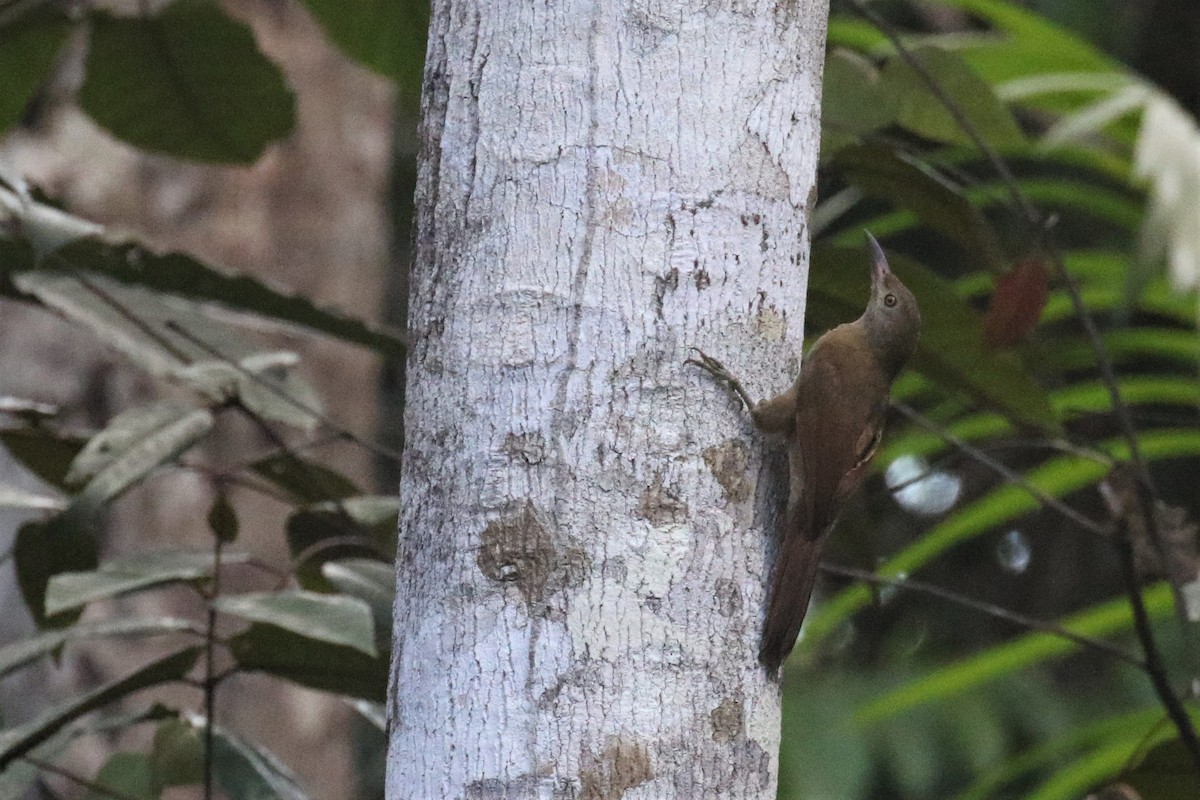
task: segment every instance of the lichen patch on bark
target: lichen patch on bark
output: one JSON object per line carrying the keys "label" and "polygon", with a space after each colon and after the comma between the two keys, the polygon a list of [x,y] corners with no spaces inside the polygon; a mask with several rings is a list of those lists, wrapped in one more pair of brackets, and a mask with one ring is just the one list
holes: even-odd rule
{"label": "lichen patch on bark", "polygon": [[589,751],[583,753],[579,775],[581,786],[580,800],[620,800],[627,790],[654,779],[649,753],[644,743],[619,736],[606,736],[603,749],[599,755]]}
{"label": "lichen patch on bark", "polygon": [[547,447],[544,437],[540,433],[536,432],[507,433],[503,445],[503,451],[510,459],[530,465],[538,464],[545,460]]}
{"label": "lichen patch on bark", "polygon": [[638,515],[658,527],[686,519],[688,514],[688,506],[675,495],[664,483],[661,476],[655,476],[653,482],[641,494],[637,511]]}
{"label": "lichen patch on bark", "polygon": [[543,600],[549,593],[579,583],[588,568],[587,554],[578,548],[558,546],[551,528],[542,521],[531,503],[526,502],[518,509],[513,509],[488,524],[482,533],[476,562],[482,573],[492,581],[515,584],[529,607],[530,613],[541,612]]}
{"label": "lichen patch on bark", "polygon": [[712,736],[715,741],[722,742],[729,742],[741,735],[744,729],[743,717],[744,707],[740,697],[727,697],[715,708],[710,713],[710,720],[712,727]]}
{"label": "lichen patch on bark", "polygon": [[749,452],[746,444],[740,440],[732,439],[705,449],[702,453],[703,459],[720,486],[727,501],[732,504],[742,503],[750,497],[751,484],[747,474],[749,467]]}

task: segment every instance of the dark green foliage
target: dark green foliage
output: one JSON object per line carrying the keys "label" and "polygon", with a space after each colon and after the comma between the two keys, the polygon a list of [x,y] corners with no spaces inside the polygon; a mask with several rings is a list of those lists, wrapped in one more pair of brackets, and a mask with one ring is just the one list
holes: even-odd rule
{"label": "dark green foliage", "polygon": [[0,137],[20,122],[37,90],[46,81],[51,66],[55,61],[72,27],[68,19],[50,5],[44,5],[32,12],[19,17],[15,21],[0,26]]}
{"label": "dark green foliage", "polygon": [[254,623],[245,631],[231,638],[229,647],[240,669],[264,672],[311,688],[379,702],[385,699],[387,684],[387,655],[372,657],[354,648],[320,641],[268,624]]}
{"label": "dark green foliage", "polygon": [[294,122],[294,100],[278,68],[259,52],[249,29],[226,16],[212,0],[176,0],[152,17],[117,17],[101,11],[92,11],[87,76],[80,93],[80,105],[94,120],[120,138],[142,149],[200,161],[250,163],[257,159],[266,145],[290,132]]}
{"label": "dark green foliage", "polygon": [[419,95],[420,78],[425,56],[425,44],[429,21],[428,3],[416,0],[301,0],[318,21],[331,41],[350,57],[378,73],[395,81],[414,98]]}

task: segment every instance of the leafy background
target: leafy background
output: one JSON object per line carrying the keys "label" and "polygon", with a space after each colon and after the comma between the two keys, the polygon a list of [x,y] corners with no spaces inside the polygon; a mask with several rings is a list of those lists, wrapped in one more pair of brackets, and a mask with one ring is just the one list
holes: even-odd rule
{"label": "leafy background", "polygon": [[[116,674],[90,680],[0,730],[0,797],[19,797],[38,782],[79,793],[56,769],[90,782],[90,796],[156,798],[201,780],[207,736],[217,785],[232,798],[322,796],[257,735],[204,723],[204,700],[253,674],[337,696],[360,722],[342,727],[347,747],[363,755],[355,796],[378,796],[395,531],[395,430],[348,427],[321,408],[331,389],[306,379],[305,335],[380,360],[386,403],[398,396],[403,342],[393,327],[350,316],[221,264],[243,260],[169,252],[75,216],[5,171],[0,190],[0,303],[52,311],[73,323],[74,337],[106,345],[145,378],[94,426],[4,389],[2,444],[41,484],[0,485],[2,505],[25,513],[7,558],[37,630],[0,648],[0,679],[112,640],[169,642]],[[1053,236],[1113,359],[1162,498],[1195,518],[1199,444],[1195,284],[1200,278],[1200,135],[1194,121],[1200,94],[1185,45],[1200,19],[1187,2],[941,0],[875,3],[1053,224]],[[992,167],[880,30],[835,1],[831,23],[808,323],[813,335],[854,315],[862,303],[860,230],[872,229],[922,303],[926,325],[921,349],[894,393],[943,428],[973,443],[1088,517],[1103,520],[1104,459],[1127,456],[1095,361],[1059,278]],[[788,670],[781,797],[1076,797],[1120,777],[1144,798],[1192,797],[1197,778],[1144,674],[1121,660],[942,599],[830,577]],[[252,16],[253,28],[207,0],[177,0],[150,17],[34,2],[0,4],[0,134],[34,138],[61,106],[149,156],[147,170],[188,173],[197,161],[276,170],[288,152],[307,165],[323,151],[304,152],[303,68],[268,52],[279,32]],[[896,416],[876,464],[879,472],[844,517],[830,560],[902,578],[912,577],[1137,651],[1115,550],[925,429]],[[404,265],[414,170],[412,134],[427,10],[411,3],[306,1],[297,13],[347,56],[395,85],[394,115],[373,120],[392,136],[392,259]],[[206,488],[205,535],[166,546],[151,537],[114,543],[104,519],[179,471],[198,476]],[[1198,667],[1169,585],[1159,582],[1144,593],[1175,682],[1185,686]],[[252,496],[270,497],[279,530],[272,561],[249,545],[262,517],[246,515]],[[161,594],[177,613],[145,613],[135,600]],[[341,442],[359,461],[309,451],[312,443]],[[80,743],[112,743],[92,768]],[[268,320],[291,333],[262,335]],[[142,690],[183,684],[174,695]]]}

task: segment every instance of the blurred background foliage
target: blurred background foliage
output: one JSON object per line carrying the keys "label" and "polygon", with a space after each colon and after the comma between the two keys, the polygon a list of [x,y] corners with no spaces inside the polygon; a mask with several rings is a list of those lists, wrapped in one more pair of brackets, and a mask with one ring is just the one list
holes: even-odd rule
{"label": "blurred background foliage", "polygon": [[[39,492],[0,486],[0,502],[28,513],[7,557],[39,631],[0,648],[0,678],[95,639],[158,636],[179,646],[0,731],[0,797],[18,797],[66,763],[75,741],[130,728],[150,731],[85,778],[125,797],[152,798],[200,780],[205,737],[210,735],[216,781],[230,797],[308,797],[294,773],[252,738],[206,724],[195,703],[126,703],[119,712],[92,713],[143,689],[198,674],[203,698],[224,678],[252,672],[341,696],[365,721],[346,735],[362,758],[357,797],[379,796],[394,531],[403,316],[415,170],[415,128],[427,10],[419,1],[303,0],[305,10],[345,55],[396,84],[390,199],[392,231],[385,325],[354,318],[188,254],[164,253],[60,210],[55,200],[6,173],[0,187],[0,298],[56,311],[153,378],[154,397],[88,431],[58,424],[58,410],[5,392],[0,442],[44,484]],[[1174,528],[1195,553],[1200,441],[1196,286],[1200,279],[1200,74],[1200,11],[1191,0],[882,0],[872,5],[1013,172],[1022,192],[1052,221],[1050,236],[1094,317],[1162,500],[1178,510]],[[1058,275],[1045,233],[1028,222],[991,164],[880,29],[837,0],[832,3],[807,323],[812,336],[855,315],[863,303],[861,229],[873,230],[922,304],[926,326],[920,350],[895,397],[1094,521],[1110,518],[1099,490],[1112,461],[1129,457],[1093,352]],[[829,576],[787,671],[780,798],[1077,798],[1116,780],[1146,800],[1196,797],[1199,780],[1144,672],[1125,660],[931,594]],[[209,0],[174,0],[145,15],[42,0],[0,0],[0,134],[35,127],[54,102],[70,102],[116,139],[172,160],[251,164],[298,123],[293,88],[247,27]],[[1112,543],[1054,512],[931,430],[896,415],[875,465],[878,472],[845,515],[828,557],[839,564],[921,581],[1109,642],[1140,657]],[[169,470],[190,470],[210,480],[209,540],[184,551],[141,548],[118,554],[103,546],[103,514],[117,498]],[[327,416],[295,353],[258,334],[261,321],[281,322],[376,354],[384,365],[379,430],[359,437]],[[1177,601],[1193,595],[1196,563],[1178,557],[1172,582],[1149,585],[1144,597],[1176,686],[1192,686],[1197,674],[1193,624],[1179,621]],[[283,568],[239,550],[238,498],[249,491],[271,493],[285,508]],[[193,616],[126,617],[105,601],[186,585],[204,602]],[[368,489],[307,448],[326,439],[349,440],[375,457],[377,485]],[[232,416],[258,431],[259,449],[212,464],[202,453]],[[79,75],[66,101],[49,90],[72,52]],[[261,569],[231,592],[227,572]]]}

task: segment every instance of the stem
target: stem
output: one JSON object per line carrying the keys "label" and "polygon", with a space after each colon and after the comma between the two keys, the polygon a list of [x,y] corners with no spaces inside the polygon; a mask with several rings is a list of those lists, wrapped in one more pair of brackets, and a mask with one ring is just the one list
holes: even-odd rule
{"label": "stem", "polygon": [[990,468],[1010,483],[1018,486],[1028,492],[1046,507],[1054,511],[1088,531],[1100,535],[1107,536],[1110,532],[1108,528],[1083,515],[1064,502],[1031,483],[1026,477],[1008,467],[979,448],[967,442],[921,414],[906,404],[893,401],[891,406],[916,424],[937,435],[978,462]]}
{"label": "stem", "polygon": [[1101,652],[1145,672],[1149,672],[1147,663],[1141,659],[1108,642],[1079,634],[1055,623],[1030,617],[935,585],[903,577],[884,576],[864,570],[826,563],[822,563],[819,568],[825,573],[858,580],[877,585],[888,585],[930,595],[1025,628],[1065,639],[1086,648]]}
{"label": "stem", "polygon": [[1117,542],[1117,547],[1127,591],[1132,609],[1135,631],[1145,655],[1146,669],[1156,693],[1177,730],[1181,741],[1189,753],[1198,774],[1200,774],[1200,742],[1186,709],[1171,685],[1165,664],[1156,643],[1142,595],[1136,570],[1132,548],[1126,530],[1122,530]]}
{"label": "stem", "polygon": [[214,564],[212,585],[210,590],[207,616],[206,643],[205,647],[204,712],[204,800],[213,800],[214,748],[214,718],[216,711],[216,695],[219,684],[215,668],[215,652],[218,641],[216,632],[217,612],[213,603],[220,595],[220,573],[222,542],[218,536],[213,535],[213,556]]}

